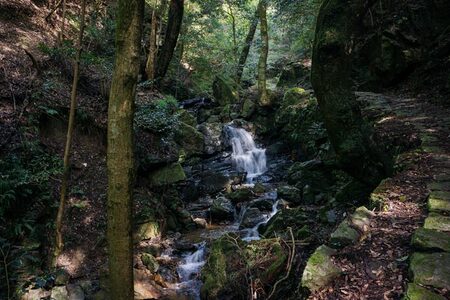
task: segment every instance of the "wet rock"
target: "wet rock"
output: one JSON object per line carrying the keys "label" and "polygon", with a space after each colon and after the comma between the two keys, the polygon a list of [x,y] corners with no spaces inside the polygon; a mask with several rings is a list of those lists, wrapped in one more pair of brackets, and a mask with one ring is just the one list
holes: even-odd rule
{"label": "wet rock", "polygon": [[240,188],[226,195],[234,204],[243,202],[248,201],[252,198],[253,194],[251,190],[247,188]]}
{"label": "wet rock", "polygon": [[270,199],[257,199],[252,201],[251,201],[248,206],[248,207],[252,207],[257,208],[262,211],[271,211],[273,206],[273,201]]}
{"label": "wet rock", "polygon": [[299,204],[301,203],[302,199],[302,191],[299,189],[295,187],[291,186],[282,186],[277,188],[278,198],[286,200],[292,203]]}
{"label": "wet rock", "polygon": [[157,237],[159,237],[161,234],[159,223],[156,221],[150,221],[139,225],[134,237],[136,241],[139,241],[151,239]]}
{"label": "wet rock", "polygon": [[422,228],[418,228],[414,233],[412,239],[412,245],[416,248],[420,250],[439,250],[447,252],[450,252],[450,233],[442,232],[435,230]]}
{"label": "wet rock", "polygon": [[211,155],[219,152],[224,149],[224,145],[222,137],[222,127],[223,127],[221,123],[217,122],[218,123],[204,123],[198,126],[198,130],[203,134],[204,138],[204,151],[207,155]]}
{"label": "wet rock", "polygon": [[204,137],[202,133],[201,133],[195,128],[190,125],[181,122],[179,127],[175,134],[175,140],[182,148],[186,153],[188,157],[195,155],[202,155],[204,148]]}
{"label": "wet rock", "polygon": [[445,300],[446,298],[431,291],[425,288],[414,283],[408,283],[407,291],[405,296],[405,300]]}
{"label": "wet rock", "polygon": [[194,218],[193,220],[196,225],[200,228],[207,228],[208,224],[206,220],[207,219],[201,218]]}
{"label": "wet rock", "polygon": [[266,187],[262,184],[258,182],[259,183],[256,183],[252,189],[252,191],[256,194],[262,194],[266,192]]}
{"label": "wet rock", "polygon": [[434,229],[440,231],[444,231],[449,232],[450,230],[450,217],[448,216],[441,215],[437,213],[430,213],[426,219],[425,218],[424,228],[429,229]]}
{"label": "wet rock", "polygon": [[236,85],[232,79],[224,76],[219,75],[215,77],[213,84],[213,94],[216,101],[222,106],[228,105],[237,102],[237,92]]}
{"label": "wet rock", "polygon": [[143,270],[134,269],[134,299],[138,300],[149,299],[158,299],[161,297],[161,293],[157,286],[150,280],[151,274]]}
{"label": "wet rock", "polygon": [[358,231],[354,229],[350,226],[346,220],[344,220],[344,221],[340,223],[338,227],[331,235],[330,240],[330,244],[332,248],[338,249],[346,247],[346,246],[356,244],[360,237]]}
{"label": "wet rock", "polygon": [[307,185],[310,186],[312,192],[315,193],[325,192],[325,191],[329,190],[332,185],[333,181],[331,177],[329,171],[322,161],[318,160],[312,160],[305,162],[297,162],[292,165],[288,171],[288,183],[302,189]]}
{"label": "wet rock", "polygon": [[269,222],[261,226],[259,230],[262,235],[266,237],[274,237],[278,236],[285,237],[290,240],[290,236],[287,231],[287,227],[291,227],[294,232],[304,226],[308,219],[308,217],[304,211],[300,208],[295,208],[293,209],[283,209],[277,212],[269,221]]}
{"label": "wet rock", "polygon": [[67,286],[69,300],[83,300],[87,297],[85,297],[85,293],[83,289],[80,285],[72,284],[68,285]]}
{"label": "wet rock", "polygon": [[200,186],[202,192],[209,194],[214,194],[220,192],[224,190],[229,190],[231,186],[231,182],[229,178],[220,173],[211,171],[207,171],[207,172],[202,173],[202,180]]}
{"label": "wet rock", "polygon": [[442,288],[450,290],[450,253],[423,253],[415,252],[411,258],[410,267],[410,271],[413,277],[415,283],[427,286],[431,286],[437,288]]}
{"label": "wet rock", "polygon": [[68,292],[66,286],[56,286],[55,288],[54,286],[51,292],[51,299],[54,300],[69,300],[69,297]]}
{"label": "wet rock", "polygon": [[218,221],[229,220],[233,220],[234,216],[234,208],[230,200],[224,197],[219,197],[215,199],[214,199],[213,203],[210,209],[210,214],[213,220]]}
{"label": "wet rock", "polygon": [[154,186],[161,186],[176,183],[185,180],[186,176],[182,167],[179,163],[175,163],[168,165],[156,170],[150,174],[150,183]]}
{"label": "wet rock", "polygon": [[324,245],[323,245],[316,249],[316,250],[308,260],[302,276],[301,283],[302,287],[306,288],[313,292],[318,290],[325,286],[332,281],[341,274],[341,270],[332,263],[331,256],[336,253],[336,251]]}
{"label": "wet rock", "polygon": [[259,223],[265,220],[265,219],[261,211],[257,208],[248,208],[245,212],[242,221],[240,225],[240,228],[251,228],[258,224]]}
{"label": "wet rock", "polygon": [[141,260],[143,264],[151,273],[155,273],[158,271],[159,267],[159,265],[155,257],[151,254],[147,253],[143,253],[141,256]]}

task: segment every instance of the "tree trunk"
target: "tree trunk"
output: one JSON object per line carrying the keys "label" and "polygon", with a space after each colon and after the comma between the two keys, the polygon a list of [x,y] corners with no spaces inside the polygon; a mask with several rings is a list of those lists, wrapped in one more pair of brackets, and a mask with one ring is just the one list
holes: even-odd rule
{"label": "tree trunk", "polygon": [[78,39],[77,51],[74,63],[74,72],[71,93],[71,100],[69,118],[63,162],[63,175],[60,194],[60,202],[55,225],[56,229],[56,235],[54,255],[52,265],[56,267],[58,257],[61,253],[63,248],[62,223],[67,195],[69,176],[70,178],[70,161],[71,143],[72,143],[75,118],[77,103],[77,91],[79,76],[80,59],[82,51],[82,44],[85,26],[86,4],[86,0],[82,0],[80,29]]}
{"label": "tree trunk", "polygon": [[236,76],[237,78],[237,84],[240,85],[240,81],[241,82],[244,69],[250,50],[254,37],[257,27],[259,19],[259,8],[261,4],[262,0],[261,0],[258,5],[257,9],[256,9],[254,17],[251,22],[245,41],[240,57],[238,63]]}
{"label": "tree trunk", "polygon": [[262,44],[258,67],[258,86],[260,95],[260,99],[259,101],[261,106],[266,106],[270,105],[270,98],[267,91],[266,80],[266,74],[267,62],[269,47],[268,27],[267,20],[267,0],[262,0],[259,6],[260,26]]}
{"label": "tree trunk", "polygon": [[158,60],[156,68],[156,75],[155,73],[157,79],[162,79],[166,74],[176,46],[182,23],[184,10],[184,0],[171,0],[170,5],[168,18],[168,22],[166,31],[164,43],[161,48],[158,54]]}
{"label": "tree trunk", "polygon": [[64,40],[65,29],[66,17],[66,0],[62,0],[62,22],[61,29],[59,33],[58,40],[59,45],[61,46]]}
{"label": "tree trunk", "polygon": [[116,54],[108,110],[108,137],[107,158],[108,180],[108,193],[107,212],[108,220],[107,237],[109,248],[109,287],[110,295],[108,299],[119,300],[134,299],[133,282],[133,252],[132,229],[132,211],[133,205],[132,200],[134,176],[133,131],[134,104],[139,66],[140,46],[144,5],[144,0],[118,0],[117,4],[116,31]]}
{"label": "tree trunk", "polygon": [[151,24],[150,41],[149,52],[146,65],[146,70],[147,80],[153,81],[155,78],[155,67],[157,52],[157,37],[159,20],[159,16],[157,16],[157,9],[158,8],[154,7],[152,13]]}
{"label": "tree trunk", "polygon": [[353,91],[351,51],[358,28],[359,21],[365,9],[364,1],[351,2],[338,0],[325,0],[322,5],[318,17],[313,51],[312,82],[330,139],[343,169],[356,178],[370,186],[376,186],[386,173],[387,160],[372,139],[371,131],[361,116],[361,112]]}

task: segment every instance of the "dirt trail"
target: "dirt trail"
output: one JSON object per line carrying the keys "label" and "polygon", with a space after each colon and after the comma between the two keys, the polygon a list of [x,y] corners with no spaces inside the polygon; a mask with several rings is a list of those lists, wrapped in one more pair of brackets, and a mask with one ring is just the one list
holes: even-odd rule
{"label": "dirt trail", "polygon": [[[384,200],[384,209],[376,213],[369,232],[359,244],[345,248],[334,256],[334,261],[345,273],[329,286],[310,296],[311,299],[401,299],[409,288],[408,297],[412,289],[407,285],[413,278],[409,277],[408,269],[414,249],[411,245],[411,238],[416,229],[420,228],[428,214],[427,199],[430,192],[429,184],[438,179],[449,184],[450,164],[450,111],[417,98],[404,96],[392,96],[362,92],[361,97],[370,110],[377,112],[378,118],[377,127],[387,123],[400,122],[401,126],[389,127],[394,131],[411,127],[415,135],[421,139],[422,143],[420,147],[398,156],[396,174],[381,183],[375,192]],[[414,274],[414,279],[419,286],[430,286],[430,290],[446,298],[450,297],[449,290],[444,287],[445,283],[438,287],[429,282],[418,282],[421,274]],[[443,239],[443,243],[450,243],[450,236],[441,228],[434,228]],[[450,265],[450,261],[442,261],[439,263]],[[443,278],[447,285],[449,284],[450,278]],[[421,293],[416,299],[425,299]],[[441,212],[444,218],[448,212]]]}

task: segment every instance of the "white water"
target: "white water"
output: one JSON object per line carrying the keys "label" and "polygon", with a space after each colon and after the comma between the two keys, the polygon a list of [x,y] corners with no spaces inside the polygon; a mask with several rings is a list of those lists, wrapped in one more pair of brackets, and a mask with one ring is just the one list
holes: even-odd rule
{"label": "white water", "polygon": [[260,226],[267,223],[278,211],[278,207],[279,201],[275,201],[273,205],[272,206],[272,211],[267,215],[266,216],[265,220],[257,224],[252,228],[246,230],[246,235],[242,238],[243,240],[248,242],[249,241],[258,240],[260,239],[259,232],[258,230]]}
{"label": "white water", "polygon": [[179,290],[187,289],[191,294],[192,299],[200,299],[199,291],[200,291],[201,282],[198,276],[201,269],[205,263],[205,252],[206,242],[203,242],[197,245],[197,250],[190,254],[184,257],[177,269],[178,274],[181,282],[177,285]]}
{"label": "white water", "polygon": [[232,156],[232,160],[233,164],[238,171],[242,171],[247,173],[247,180],[250,182],[256,177],[262,174],[267,170],[265,149],[257,148],[253,139],[250,133],[245,130],[241,128],[236,128],[231,126],[227,126],[228,132],[230,135],[230,140],[232,147],[233,151]]}

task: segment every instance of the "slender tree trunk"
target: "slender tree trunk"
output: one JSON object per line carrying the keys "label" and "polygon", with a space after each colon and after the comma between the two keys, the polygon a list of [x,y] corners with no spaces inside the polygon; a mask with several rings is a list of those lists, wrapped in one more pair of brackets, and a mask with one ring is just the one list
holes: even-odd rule
{"label": "slender tree trunk", "polygon": [[338,0],[325,0],[322,4],[318,15],[313,52],[312,77],[312,82],[330,139],[342,168],[354,177],[372,187],[376,186],[381,179],[385,176],[388,164],[384,154],[379,149],[380,145],[375,145],[370,128],[362,118],[360,108],[355,98],[352,79],[352,50],[355,36],[358,32],[359,22],[366,9],[363,1],[350,2]]}
{"label": "slender tree trunk", "polygon": [[229,11],[229,15],[231,19],[232,30],[233,50],[233,54],[236,65],[238,62],[238,48],[237,41],[236,22],[236,18],[233,10],[232,5],[228,0],[227,3]]}
{"label": "slender tree trunk", "polygon": [[250,50],[254,37],[257,27],[259,19],[259,7],[261,4],[262,0],[259,3],[254,16],[251,22],[245,41],[238,63],[236,75],[238,85],[239,85],[242,79],[242,77],[244,69]]}
{"label": "slender tree trunk", "polygon": [[62,0],[62,19],[61,32],[60,30],[58,39],[59,45],[63,45],[62,44],[64,40],[65,31],[66,15],[66,0]]}
{"label": "slender tree trunk", "polygon": [[162,79],[166,74],[176,46],[182,23],[184,10],[184,0],[171,0],[170,5],[168,18],[168,22],[166,31],[164,43],[161,48],[158,54],[158,60],[156,70],[156,79]]}
{"label": "slender tree trunk", "polygon": [[267,91],[266,74],[267,62],[269,47],[268,27],[267,20],[267,0],[262,0],[259,7],[260,23],[261,39],[262,41],[261,50],[258,67],[258,85],[260,96],[260,102],[259,100],[261,106],[266,106],[270,105],[270,98]]}
{"label": "slender tree trunk", "polygon": [[80,29],[78,39],[77,51],[74,63],[74,71],[71,95],[71,100],[67,133],[63,164],[63,175],[60,194],[60,202],[56,220],[56,235],[55,248],[53,262],[53,266],[56,266],[58,256],[59,256],[63,248],[62,223],[67,195],[69,176],[70,178],[70,163],[71,143],[72,143],[75,118],[77,103],[77,90],[79,77],[80,59],[82,51],[82,44],[85,26],[86,0],[82,0]]}
{"label": "slender tree trunk", "polygon": [[158,31],[159,17],[157,14],[157,9],[158,8],[154,7],[152,13],[151,24],[150,41],[149,52],[146,65],[146,71],[147,79],[151,81],[155,80],[155,66],[157,54],[157,37]]}
{"label": "slender tree trunk", "polygon": [[116,54],[108,110],[108,135],[107,158],[108,180],[108,195],[107,210],[108,220],[107,237],[109,248],[109,286],[110,294],[109,299],[118,300],[134,299],[132,221],[132,211],[133,205],[132,200],[134,177],[133,130],[134,104],[139,66],[140,47],[144,6],[144,0],[118,0],[117,4],[116,31]]}

